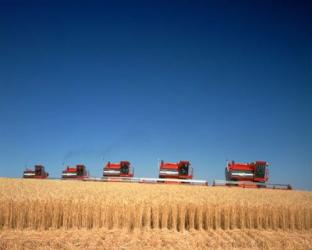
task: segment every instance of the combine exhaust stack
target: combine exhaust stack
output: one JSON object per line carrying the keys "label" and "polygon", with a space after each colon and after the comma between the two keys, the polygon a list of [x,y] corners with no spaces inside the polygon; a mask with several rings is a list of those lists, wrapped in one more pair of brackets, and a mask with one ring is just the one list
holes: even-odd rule
{"label": "combine exhaust stack", "polygon": [[268,172],[268,166],[267,162],[263,161],[259,161],[248,163],[237,163],[232,161],[227,163],[227,167],[225,169],[225,174],[226,180],[214,180],[213,186],[231,186],[247,188],[262,188],[283,189],[290,190],[292,189],[291,185],[287,184],[275,184],[267,183],[269,177]]}
{"label": "combine exhaust stack", "polygon": [[62,173],[62,179],[85,179],[89,177],[88,172],[87,173],[85,165],[80,164],[73,167],[67,167]]}
{"label": "combine exhaust stack", "polygon": [[45,169],[43,165],[35,165],[34,170],[30,169],[26,169],[23,173],[23,178],[36,179],[43,179],[47,178],[49,174],[45,171]]}

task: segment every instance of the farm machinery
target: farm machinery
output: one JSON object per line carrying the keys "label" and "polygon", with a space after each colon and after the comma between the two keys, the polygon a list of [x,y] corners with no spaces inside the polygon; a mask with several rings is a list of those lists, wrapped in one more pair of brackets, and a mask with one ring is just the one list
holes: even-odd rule
{"label": "farm machinery", "polygon": [[159,167],[159,177],[158,182],[163,183],[167,183],[188,184],[195,184],[208,185],[208,181],[198,180],[193,180],[193,168],[191,167],[191,163],[188,161],[181,161],[174,163],[161,161]]}
{"label": "farm machinery", "polygon": [[121,161],[117,163],[114,163],[108,162],[105,166],[103,170],[103,177],[133,177],[134,173],[133,174],[133,169],[129,161]]}
{"label": "farm machinery", "polygon": [[159,178],[142,178],[141,182],[146,183],[155,183],[176,184],[183,184],[204,185],[208,186],[208,182],[205,180],[193,180],[193,169],[190,162],[183,160],[185,161],[181,161],[174,163],[161,161],[159,165]]}
{"label": "farm machinery", "polygon": [[176,163],[172,163],[161,161],[159,168],[159,178],[166,178],[185,179],[192,179],[193,177],[193,170],[189,161],[180,161]]}
{"label": "farm machinery", "polygon": [[189,161],[180,161],[177,163],[169,163],[162,161],[159,166],[159,178],[152,178],[140,177],[138,178],[134,177],[133,170],[129,161],[122,161],[118,163],[112,163],[108,162],[105,166],[103,170],[103,176],[101,179],[95,178],[89,178],[85,180],[94,181],[103,181],[122,182],[145,183],[163,183],[170,184],[168,183],[184,184],[184,183],[200,185],[208,185],[208,182],[205,180],[193,180],[193,170]]}
{"label": "farm machinery", "polygon": [[29,169],[27,168],[23,173],[23,178],[41,179],[43,179],[47,178],[49,174],[45,171],[45,169],[43,165],[35,165],[34,167],[34,171],[33,169]]}
{"label": "farm machinery", "polygon": [[74,167],[71,167],[67,166],[65,170],[62,171],[62,179],[76,179],[80,180],[87,179],[89,176],[87,171],[85,165],[79,164]]}
{"label": "farm machinery", "polygon": [[[67,166],[65,170],[63,170],[61,178],[64,179],[107,182],[120,182],[143,183],[185,184],[202,185],[208,185],[207,180],[193,180],[193,170],[190,161],[182,160],[184,161],[172,162],[167,162],[161,161],[158,166],[158,178],[138,177],[134,177],[134,170],[129,161],[121,161],[117,163],[108,162],[103,169],[103,174],[101,178],[93,177],[89,177],[88,171],[86,169],[85,165],[79,164],[73,167]],[[228,161],[225,170],[225,180],[214,180],[213,186],[241,187],[246,188],[267,188],[291,190],[292,186],[289,184],[276,184],[268,183],[269,177],[268,163],[265,161],[258,161],[247,163],[239,163],[232,161]],[[42,165],[35,165],[34,170],[30,169],[26,169],[23,173],[23,178],[34,178],[43,179],[48,177],[48,174]]]}
{"label": "farm machinery", "polygon": [[272,184],[267,182],[269,178],[268,163],[264,161],[257,161],[249,163],[237,163],[233,161],[229,161],[231,162],[227,162],[227,165],[225,169],[225,174],[226,180],[215,180],[212,186],[233,186],[247,188],[263,188],[284,189],[292,189],[291,185],[287,184]]}

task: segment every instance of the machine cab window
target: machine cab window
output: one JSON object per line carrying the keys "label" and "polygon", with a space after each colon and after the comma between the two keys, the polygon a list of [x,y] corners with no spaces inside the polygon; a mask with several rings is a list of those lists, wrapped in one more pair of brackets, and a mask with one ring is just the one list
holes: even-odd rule
{"label": "machine cab window", "polygon": [[182,175],[188,175],[189,169],[189,163],[182,163],[179,168],[179,174]]}
{"label": "machine cab window", "polygon": [[128,174],[129,172],[129,167],[127,163],[124,162],[121,164],[120,171],[122,174]]}
{"label": "machine cab window", "polygon": [[266,174],[267,166],[264,164],[257,164],[255,168],[255,177],[258,178],[265,178]]}

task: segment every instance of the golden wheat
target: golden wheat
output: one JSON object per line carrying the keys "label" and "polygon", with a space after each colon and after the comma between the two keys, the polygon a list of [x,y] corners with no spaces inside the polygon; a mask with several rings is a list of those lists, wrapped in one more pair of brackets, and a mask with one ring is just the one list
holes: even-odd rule
{"label": "golden wheat", "polygon": [[0,179],[0,229],[23,229],[27,228],[36,230],[57,229],[98,229],[102,228],[112,230],[126,229],[130,230],[139,229],[167,229],[179,231],[202,230],[210,231],[220,229],[224,230],[241,229],[303,230],[312,230],[312,192],[256,189],[249,189],[176,185],[113,183],[104,183],[52,180]]}

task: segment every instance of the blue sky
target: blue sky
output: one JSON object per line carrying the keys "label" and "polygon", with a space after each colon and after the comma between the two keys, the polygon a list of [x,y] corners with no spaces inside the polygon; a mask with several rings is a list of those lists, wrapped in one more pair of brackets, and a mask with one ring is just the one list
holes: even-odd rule
{"label": "blue sky", "polygon": [[292,183],[296,188],[312,189],[312,63],[312,17],[312,4],[308,1],[172,1],[112,1],[28,1],[2,1],[0,3],[0,176],[19,177],[26,165],[44,164],[53,177],[59,177],[63,166],[84,163],[93,176],[101,176],[104,162],[109,161],[129,160],[135,168],[135,176],[157,177],[157,159],[172,161],[191,160],[197,179],[223,179],[226,158],[244,162],[264,159],[270,163],[270,183]]}

